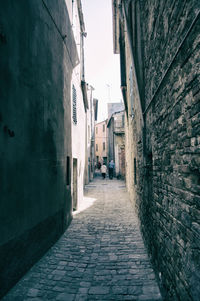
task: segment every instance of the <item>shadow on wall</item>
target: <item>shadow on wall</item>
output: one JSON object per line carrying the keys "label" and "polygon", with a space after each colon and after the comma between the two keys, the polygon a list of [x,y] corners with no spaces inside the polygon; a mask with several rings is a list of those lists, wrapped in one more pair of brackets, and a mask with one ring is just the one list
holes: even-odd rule
{"label": "shadow on wall", "polygon": [[[1,3],[0,18],[0,80],[1,84],[0,91],[1,95],[0,110],[0,145],[4,147],[0,150],[1,162],[0,176],[1,182],[0,227],[1,231],[0,240],[0,298],[10,288],[59,237],[71,220],[71,191],[66,189],[66,157],[71,155],[71,123],[70,88],[72,70],[77,58],[76,46],[74,40],[65,1],[48,1],[48,5],[43,1],[22,0],[18,3],[10,0]],[[67,28],[68,34],[64,41],[62,34],[66,34]]]}

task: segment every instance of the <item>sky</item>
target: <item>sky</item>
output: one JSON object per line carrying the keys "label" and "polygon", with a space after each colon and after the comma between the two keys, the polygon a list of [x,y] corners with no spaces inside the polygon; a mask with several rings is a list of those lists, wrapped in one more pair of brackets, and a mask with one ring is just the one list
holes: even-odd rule
{"label": "sky", "polygon": [[87,35],[84,41],[85,61],[85,81],[94,87],[94,97],[99,100],[98,109],[98,122],[99,122],[107,118],[107,102],[120,102],[122,98],[120,87],[120,74],[119,55],[113,53],[113,40],[112,17],[112,9],[111,0],[82,0],[82,6],[84,18],[85,28]]}

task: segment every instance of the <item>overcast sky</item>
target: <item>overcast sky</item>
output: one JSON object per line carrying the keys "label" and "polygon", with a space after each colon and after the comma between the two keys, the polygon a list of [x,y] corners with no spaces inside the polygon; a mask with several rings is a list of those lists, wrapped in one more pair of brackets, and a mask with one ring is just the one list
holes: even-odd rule
{"label": "overcast sky", "polygon": [[107,118],[107,102],[120,102],[122,98],[120,87],[120,76],[119,55],[113,53],[112,18],[112,13],[111,0],[82,0],[82,5],[84,17],[85,27],[88,36],[85,39],[85,67],[86,81],[95,88],[94,97],[99,100],[98,121],[101,121]]}

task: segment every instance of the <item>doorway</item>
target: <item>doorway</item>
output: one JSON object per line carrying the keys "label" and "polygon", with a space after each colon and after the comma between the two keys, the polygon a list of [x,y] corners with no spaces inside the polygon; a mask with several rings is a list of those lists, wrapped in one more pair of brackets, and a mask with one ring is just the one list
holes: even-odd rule
{"label": "doorway", "polygon": [[76,210],[77,210],[77,159],[75,158],[73,158],[73,211]]}
{"label": "doorway", "polygon": [[107,160],[107,157],[103,157],[103,161],[107,167],[107,162],[108,164]]}

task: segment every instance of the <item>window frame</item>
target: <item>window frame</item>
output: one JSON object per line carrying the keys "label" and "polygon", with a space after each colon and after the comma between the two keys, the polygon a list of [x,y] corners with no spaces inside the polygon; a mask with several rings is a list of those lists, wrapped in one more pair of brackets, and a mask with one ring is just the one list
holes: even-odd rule
{"label": "window frame", "polygon": [[76,88],[74,84],[72,84],[72,119],[74,124],[76,125],[77,123],[77,93]]}

